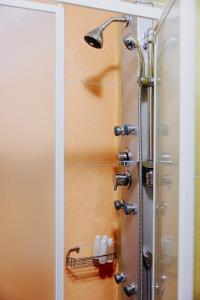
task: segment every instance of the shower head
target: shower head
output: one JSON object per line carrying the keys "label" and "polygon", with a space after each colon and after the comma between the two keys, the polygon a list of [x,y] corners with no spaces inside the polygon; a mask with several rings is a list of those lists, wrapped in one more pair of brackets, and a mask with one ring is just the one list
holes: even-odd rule
{"label": "shower head", "polygon": [[124,39],[124,43],[127,49],[131,51],[137,49],[139,57],[140,63],[140,72],[139,76],[140,78],[145,77],[145,63],[143,53],[139,42],[132,34],[128,34]]}
{"label": "shower head", "polygon": [[103,30],[99,27],[96,28],[88,33],[84,36],[85,41],[91,46],[95,48],[99,49],[103,47]]}
{"label": "shower head", "polygon": [[132,50],[137,49],[139,46],[139,42],[130,34],[128,34],[124,39],[124,43],[127,49]]}
{"label": "shower head", "polygon": [[125,16],[115,17],[113,17],[109,19],[97,27],[93,30],[88,33],[84,36],[84,40],[91,46],[97,49],[101,49],[103,46],[103,33],[104,29],[108,26],[113,22],[122,22],[126,23],[126,27],[128,25],[130,20],[130,16],[126,15]]}

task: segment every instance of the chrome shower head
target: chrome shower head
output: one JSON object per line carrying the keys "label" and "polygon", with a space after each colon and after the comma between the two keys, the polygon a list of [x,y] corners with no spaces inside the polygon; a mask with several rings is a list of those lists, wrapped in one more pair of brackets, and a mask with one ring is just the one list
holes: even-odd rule
{"label": "chrome shower head", "polygon": [[95,48],[100,49],[103,47],[103,33],[104,29],[108,26],[113,22],[125,22],[127,27],[127,24],[128,26],[130,20],[130,16],[126,15],[125,16],[115,17],[109,19],[97,27],[93,30],[88,33],[84,36],[84,40],[91,46]]}
{"label": "chrome shower head", "polygon": [[103,47],[103,32],[102,28],[98,27],[88,33],[84,36],[85,41],[91,46],[95,48],[99,49]]}

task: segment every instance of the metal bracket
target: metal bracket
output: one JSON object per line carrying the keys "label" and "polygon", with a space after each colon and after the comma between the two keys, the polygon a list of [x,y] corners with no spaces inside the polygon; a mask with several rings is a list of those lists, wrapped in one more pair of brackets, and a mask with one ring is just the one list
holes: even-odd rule
{"label": "metal bracket", "polygon": [[139,161],[135,160],[137,161],[131,160],[127,161],[129,160],[125,161],[119,161],[116,163],[120,166],[125,166],[123,167],[132,166],[138,166],[139,165]]}
{"label": "metal bracket", "polygon": [[147,187],[153,187],[153,161],[144,161],[142,166],[142,170],[143,184]]}
{"label": "metal bracket", "polygon": [[139,77],[137,83],[138,81],[139,86],[146,87],[146,88],[153,87],[154,87],[154,78],[146,77]]}

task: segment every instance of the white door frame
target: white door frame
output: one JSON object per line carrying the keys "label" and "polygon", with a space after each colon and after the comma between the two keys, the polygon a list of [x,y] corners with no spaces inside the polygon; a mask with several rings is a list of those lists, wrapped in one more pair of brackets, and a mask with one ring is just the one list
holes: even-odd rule
{"label": "white door frame", "polygon": [[195,81],[195,15],[195,0],[180,0],[180,130],[179,145],[180,149],[179,154],[179,225],[179,241],[178,274],[178,300],[186,300],[193,299],[194,265],[194,225],[195,187]]}
{"label": "white door frame", "polygon": [[71,4],[86,7],[102,10],[115,12],[125,14],[156,20],[160,19],[161,15],[162,15],[163,9],[156,7],[152,7],[148,5],[129,3],[122,0],[58,0],[56,1],[61,2],[67,4]]}
{"label": "white door frame", "polygon": [[55,300],[63,300],[64,298],[63,286],[64,278],[64,260],[64,241],[63,243],[64,236],[63,232],[64,232],[63,226],[64,222],[63,212],[64,202],[64,142],[64,8],[60,5],[52,5],[22,0],[0,0],[0,5],[33,10],[38,11],[42,11],[51,13],[55,14],[56,36],[56,125],[55,166]]}

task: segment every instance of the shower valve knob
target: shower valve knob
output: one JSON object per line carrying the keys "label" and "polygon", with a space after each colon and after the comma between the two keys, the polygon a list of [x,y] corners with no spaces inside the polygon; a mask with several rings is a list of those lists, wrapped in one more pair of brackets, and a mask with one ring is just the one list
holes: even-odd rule
{"label": "shower valve knob", "polygon": [[135,214],[137,213],[137,207],[136,205],[131,203],[132,204],[124,202],[123,204],[123,208],[126,215]]}
{"label": "shower valve knob", "polygon": [[128,203],[124,201],[116,200],[114,202],[115,209],[118,210],[122,209],[123,208],[125,215],[136,214],[137,212],[137,205],[132,203]]}
{"label": "shower valve knob", "polygon": [[129,171],[125,172],[127,173],[116,173],[115,176],[115,181],[114,190],[117,190],[117,187],[120,186],[124,186],[129,188],[131,184],[131,176]]}
{"label": "shower valve knob", "polygon": [[134,283],[133,283],[129,284],[129,285],[124,287],[124,292],[126,295],[126,296],[130,297],[135,294],[136,294],[137,290],[136,284]]}
{"label": "shower valve knob", "polygon": [[116,200],[115,199],[114,204],[116,210],[121,210],[119,209],[123,208],[123,202],[119,201],[121,200]]}
{"label": "shower valve knob", "polygon": [[125,125],[121,127],[122,126],[115,126],[114,128],[114,132],[115,136],[126,135],[135,135],[137,131],[136,127],[134,125],[126,124]]}
{"label": "shower valve knob", "polygon": [[129,160],[130,158],[130,153],[126,151],[122,151],[124,152],[119,152],[118,154],[118,158],[119,162],[124,162]]}
{"label": "shower valve knob", "polygon": [[126,275],[125,277],[124,273],[115,273],[114,276],[115,281],[117,284],[124,283],[126,280]]}
{"label": "shower valve knob", "polygon": [[132,135],[136,134],[137,131],[135,126],[133,125],[126,124],[125,126],[124,124],[124,135]]}
{"label": "shower valve knob", "polygon": [[119,126],[115,126],[114,128],[114,132],[115,136],[125,135],[124,134],[124,128]]}

